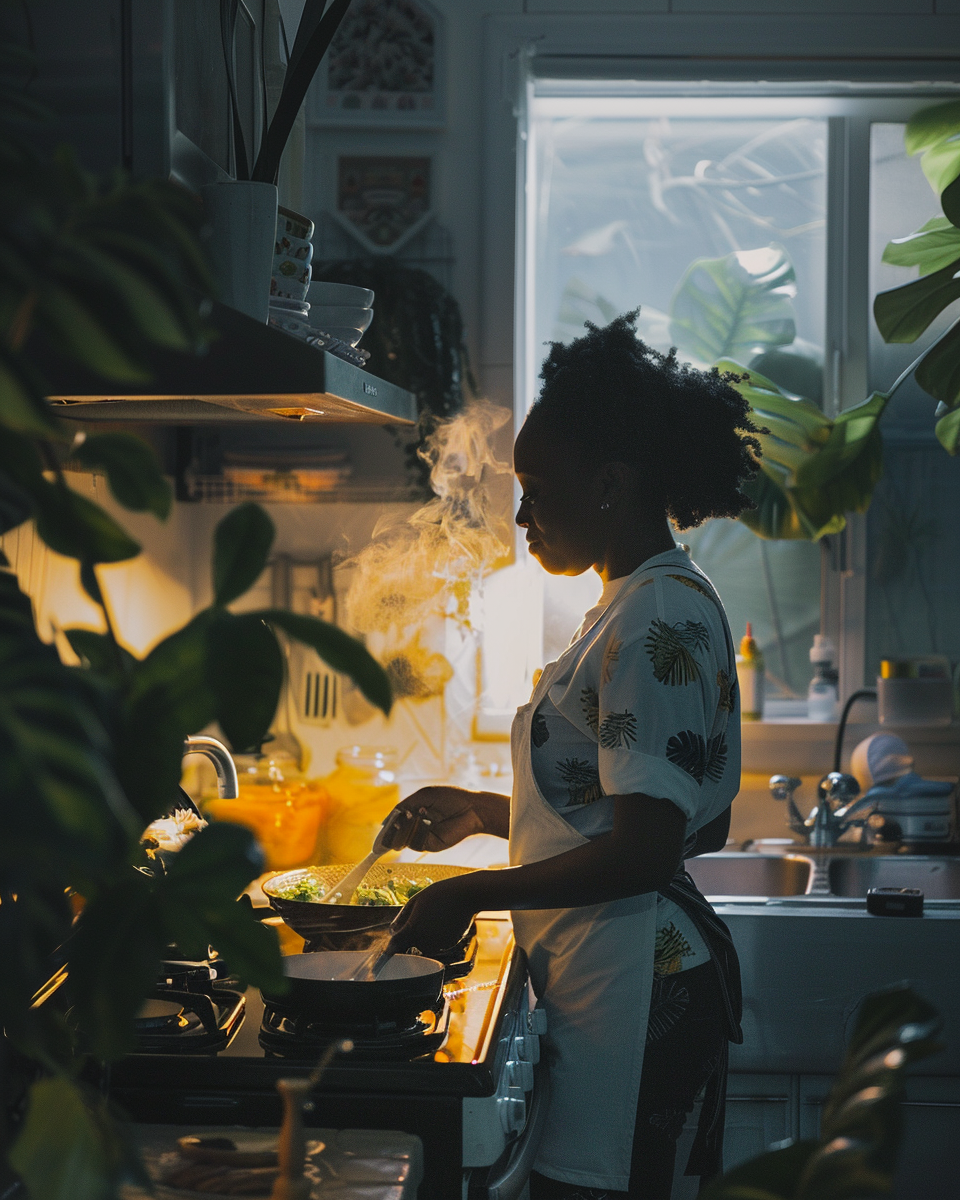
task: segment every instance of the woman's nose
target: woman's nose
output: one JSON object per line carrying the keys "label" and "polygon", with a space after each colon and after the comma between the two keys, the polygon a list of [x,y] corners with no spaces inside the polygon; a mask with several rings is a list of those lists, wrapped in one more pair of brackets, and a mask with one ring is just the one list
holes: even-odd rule
{"label": "woman's nose", "polygon": [[525,511],[525,504],[521,502],[516,513],[515,522],[520,528],[527,528],[529,525],[529,519]]}

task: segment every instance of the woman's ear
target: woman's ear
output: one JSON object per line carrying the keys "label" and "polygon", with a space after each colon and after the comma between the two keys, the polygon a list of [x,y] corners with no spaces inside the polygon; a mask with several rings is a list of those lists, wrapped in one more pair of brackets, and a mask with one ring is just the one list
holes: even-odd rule
{"label": "woman's ear", "polygon": [[599,472],[599,479],[601,495],[601,502],[605,509],[613,509],[623,502],[631,493],[636,483],[636,472],[630,465],[617,461],[604,463]]}

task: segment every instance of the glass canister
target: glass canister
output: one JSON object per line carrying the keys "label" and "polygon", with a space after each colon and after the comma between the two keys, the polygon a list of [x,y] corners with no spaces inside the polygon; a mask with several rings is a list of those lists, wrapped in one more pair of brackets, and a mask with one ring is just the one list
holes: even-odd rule
{"label": "glass canister", "polygon": [[385,817],[400,800],[395,774],[397,755],[393,749],[355,745],[338,750],[335,770],[323,780],[330,804],[324,839],[324,861],[330,863],[355,863],[364,858],[370,851],[374,839]]}
{"label": "glass canister", "polygon": [[281,751],[259,757],[237,757],[239,797],[234,799],[211,798],[204,803],[205,811],[216,820],[230,821],[244,826],[252,831],[263,849],[267,868],[271,870],[289,869],[316,861],[321,830],[329,808],[329,798],[322,781],[304,778],[292,756]]}

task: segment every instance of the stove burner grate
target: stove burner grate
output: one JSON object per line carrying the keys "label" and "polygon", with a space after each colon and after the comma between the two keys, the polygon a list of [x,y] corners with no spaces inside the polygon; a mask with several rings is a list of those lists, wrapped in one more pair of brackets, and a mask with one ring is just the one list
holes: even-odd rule
{"label": "stove burner grate", "polygon": [[413,1021],[404,1025],[389,1019],[374,1019],[364,1023],[342,1024],[330,1023],[280,1004],[265,1004],[259,1035],[260,1044],[269,1056],[313,1060],[334,1041],[347,1039],[354,1045],[349,1057],[353,1060],[374,1060],[407,1061],[431,1054],[441,1047],[447,1036],[450,1013],[450,1003],[444,998],[436,1011],[426,1011]]}
{"label": "stove burner grate", "polygon": [[207,967],[183,963],[165,963],[154,989],[141,1008],[135,1021],[137,1053],[176,1054],[216,1053],[228,1045],[242,1022],[245,1009],[245,996],[227,986],[216,986]]}

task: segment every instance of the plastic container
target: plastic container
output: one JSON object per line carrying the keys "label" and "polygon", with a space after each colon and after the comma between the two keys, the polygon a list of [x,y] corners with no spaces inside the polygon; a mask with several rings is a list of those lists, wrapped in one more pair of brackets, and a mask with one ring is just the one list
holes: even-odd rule
{"label": "plastic container", "polygon": [[837,720],[839,707],[838,686],[838,674],[833,665],[835,649],[832,639],[820,634],[816,634],[809,655],[814,668],[814,675],[808,688],[807,705],[807,715],[809,720],[821,722],[832,722]]}
{"label": "plastic container", "polygon": [[337,768],[322,781],[329,797],[330,808],[324,836],[323,861],[327,863],[356,863],[367,855],[384,818],[399,801],[400,795],[395,773],[396,750],[376,747],[351,746],[337,751]]}
{"label": "plastic container", "polygon": [[322,781],[303,778],[293,757],[280,753],[258,759],[238,757],[239,798],[233,799],[212,798],[205,801],[204,810],[216,820],[230,821],[244,826],[253,832],[264,852],[267,869],[279,870],[315,863],[320,852],[320,836],[331,802]]}
{"label": "plastic container", "polygon": [[954,690],[949,659],[938,655],[883,659],[881,662],[881,673],[877,680],[879,719],[881,724],[942,726],[950,724],[953,716]]}
{"label": "plastic container", "polygon": [[747,621],[745,634],[740,643],[740,652],[736,658],[737,674],[740,691],[742,721],[758,721],[763,719],[765,669],[764,658],[752,634],[752,624]]}

